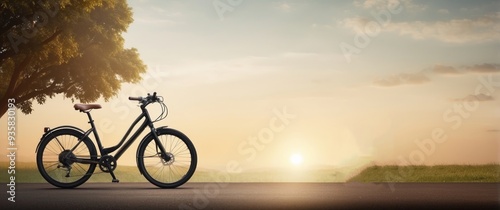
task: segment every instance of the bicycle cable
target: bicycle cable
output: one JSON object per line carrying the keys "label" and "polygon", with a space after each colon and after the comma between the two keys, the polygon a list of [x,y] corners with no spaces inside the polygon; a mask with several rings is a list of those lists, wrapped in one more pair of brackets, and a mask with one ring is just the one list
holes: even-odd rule
{"label": "bicycle cable", "polygon": [[168,108],[164,102],[163,103],[163,98],[162,96],[158,96],[158,100],[157,101],[160,105],[161,109],[161,113],[153,122],[153,123],[156,122],[160,121],[164,119],[168,116]]}

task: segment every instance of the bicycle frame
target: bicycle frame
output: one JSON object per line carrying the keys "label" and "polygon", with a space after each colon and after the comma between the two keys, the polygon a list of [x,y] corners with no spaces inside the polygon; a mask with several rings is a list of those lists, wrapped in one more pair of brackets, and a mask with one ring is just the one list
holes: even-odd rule
{"label": "bicycle frame", "polygon": [[[155,127],[154,123],[165,119],[168,114],[168,108],[163,101],[163,96],[158,96],[155,91],[152,95],[148,93],[146,97],[127,97],[132,101],[138,101],[141,112],[131,124],[119,142],[111,147],[104,147],[91,114],[91,110],[101,108],[100,104],[75,104],[74,109],[86,114],[89,120],[90,127],[85,131],[79,128],[68,125],[59,126],[52,129],[45,127],[44,132],[35,150],[37,167],[42,177],[52,185],[62,188],[74,188],[86,182],[95,172],[96,166],[101,172],[110,174],[114,184],[119,182],[114,172],[118,165],[118,160],[131,146],[139,136],[143,136],[137,148],[135,157],[137,166],[142,176],[151,183],[161,188],[175,188],[187,182],[194,174],[198,160],[196,150],[191,140],[183,132],[163,126]],[[153,120],[146,106],[153,103],[158,103],[161,108],[161,114]],[[90,137],[92,132],[96,141]]]}
{"label": "bicycle frame", "polygon": [[[87,114],[91,128],[85,132],[83,137],[80,140],[71,150],[72,151],[77,148],[82,141],[84,139],[90,135],[90,133],[93,133],[97,143],[101,157],[108,154],[118,150],[114,156],[117,161],[121,156],[131,145],[144,130],[149,127],[156,143],[163,155],[167,153],[163,146],[160,142],[157,135],[156,130],[148,112],[146,107],[149,103],[140,105],[142,112],[136,119],[129,128],[118,144],[114,146],[106,148],[103,147],[95,126],[94,121],[91,116],[89,111],[85,112]],[[144,121],[128,140],[126,140],[132,130],[139,122],[139,121],[144,118]],[[84,163],[88,162],[81,159],[80,158],[78,162]]]}

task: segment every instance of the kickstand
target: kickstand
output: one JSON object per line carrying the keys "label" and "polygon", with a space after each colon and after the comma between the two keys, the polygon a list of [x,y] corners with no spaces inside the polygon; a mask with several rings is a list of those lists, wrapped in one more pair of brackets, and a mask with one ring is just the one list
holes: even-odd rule
{"label": "kickstand", "polygon": [[111,167],[108,163],[106,166],[110,173],[112,177],[112,182],[115,183],[119,183],[119,181],[116,177],[111,169]]}

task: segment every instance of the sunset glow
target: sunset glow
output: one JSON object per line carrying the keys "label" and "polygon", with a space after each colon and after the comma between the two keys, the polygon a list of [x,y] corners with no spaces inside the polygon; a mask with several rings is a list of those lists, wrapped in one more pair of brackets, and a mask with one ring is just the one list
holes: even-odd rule
{"label": "sunset glow", "polygon": [[[390,165],[484,164],[500,162],[500,11],[500,1],[417,1],[413,0],[297,1],[220,1],[244,3],[227,7],[223,13],[214,8],[213,1],[183,1],[142,0],[128,2],[133,12],[134,21],[123,35],[125,46],[137,50],[148,69],[138,84],[122,83],[119,93],[109,100],[97,99],[102,108],[91,112],[104,147],[116,145],[141,111],[137,101],[129,101],[128,96],[142,96],[156,91],[168,107],[168,117],[154,125],[178,129],[191,139],[198,153],[198,169],[233,174],[282,168],[303,172],[305,168],[346,170],[334,176],[343,178],[371,164]],[[74,102],[60,94],[49,98],[42,106],[33,100],[33,114],[25,115],[17,111],[17,162],[35,162],[35,149],[43,133],[43,128],[70,125],[86,130],[90,128],[87,117],[73,108]],[[118,160],[118,164],[135,166],[137,147],[145,131]],[[161,112],[161,107],[154,104],[148,107],[153,121]],[[5,115],[0,121],[0,129],[7,130]],[[309,174],[296,173],[297,180],[305,180]],[[9,152],[3,148],[0,153],[4,161]]]}
{"label": "sunset glow", "polygon": [[303,158],[301,154],[297,153],[293,154],[290,157],[290,162],[295,166],[301,165],[303,161]]}

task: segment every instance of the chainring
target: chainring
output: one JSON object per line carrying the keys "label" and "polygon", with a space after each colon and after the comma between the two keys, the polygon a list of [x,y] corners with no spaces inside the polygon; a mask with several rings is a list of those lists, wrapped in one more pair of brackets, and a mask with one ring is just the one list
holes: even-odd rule
{"label": "chainring", "polygon": [[[99,167],[101,171],[108,173],[115,170],[115,169],[117,165],[116,159],[111,155],[105,155],[101,157],[99,161]],[[109,166],[110,169],[108,169],[108,164]]]}

